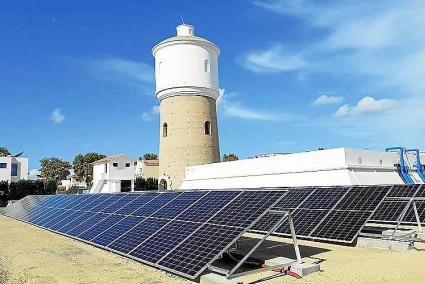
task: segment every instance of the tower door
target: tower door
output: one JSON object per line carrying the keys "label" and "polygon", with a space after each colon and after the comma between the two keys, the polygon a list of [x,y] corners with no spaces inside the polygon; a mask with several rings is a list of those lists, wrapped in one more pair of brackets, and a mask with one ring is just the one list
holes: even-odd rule
{"label": "tower door", "polygon": [[165,179],[161,179],[159,186],[159,190],[167,190],[167,181]]}

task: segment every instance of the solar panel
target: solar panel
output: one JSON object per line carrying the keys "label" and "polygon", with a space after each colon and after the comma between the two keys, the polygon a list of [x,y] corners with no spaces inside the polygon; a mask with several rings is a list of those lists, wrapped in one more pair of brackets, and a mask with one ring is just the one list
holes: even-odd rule
{"label": "solar panel", "polygon": [[[329,210],[322,210],[300,209],[296,209],[293,213],[293,220],[295,231],[297,236],[301,236],[308,237],[316,226],[320,223],[325,216],[329,213]],[[290,235],[290,227],[286,222],[284,225],[277,229],[277,233],[280,233]]]}
{"label": "solar panel", "polygon": [[[425,212],[419,209],[423,201],[416,200],[416,198],[421,198],[425,197],[425,189],[424,185],[420,184],[415,184],[411,185],[394,185],[387,196],[384,201],[379,207],[376,211],[374,215],[372,216],[371,221],[377,223],[396,223],[399,221],[403,224],[416,224],[417,222],[414,214],[412,205],[408,208],[406,208],[411,200],[413,199],[416,204],[418,208],[418,213],[421,223],[425,222]],[[408,209],[406,216],[400,221],[404,209]]]}
{"label": "solar panel", "polygon": [[[260,191],[253,192],[247,191],[243,192],[228,205],[209,221],[210,223],[228,226],[233,226],[246,227],[254,221],[263,211],[264,213],[264,208],[268,208],[273,205],[274,202],[281,197],[283,193],[278,191],[268,191],[264,192]],[[257,205],[261,204],[261,206]]]}
{"label": "solar panel", "polygon": [[[425,223],[425,202],[423,201],[417,201],[416,204],[417,209],[420,222],[421,222],[421,224]],[[408,210],[403,220],[403,222],[415,224],[417,223],[417,221],[414,213],[413,206],[411,205]]]}
{"label": "solar panel", "polygon": [[399,220],[400,216],[407,205],[409,201],[384,201],[377,209],[373,215],[372,214],[371,220],[375,221],[379,220],[385,222],[395,222]]}
{"label": "solar panel", "polygon": [[317,229],[312,232],[311,236],[317,239],[330,240],[338,240],[348,242],[352,242],[366,223],[372,213],[365,211],[350,211],[334,210],[322,221]]}
{"label": "solar panel", "polygon": [[126,232],[128,231],[144,220],[144,218],[142,217],[137,217],[129,216],[119,222],[114,226],[112,226],[101,233],[91,241],[99,245],[103,246],[107,246]]}
{"label": "solar panel", "polygon": [[390,191],[387,196],[388,198],[393,197],[413,197],[415,194],[418,188],[418,186],[416,185],[394,185]]}
{"label": "solar panel", "polygon": [[171,222],[160,230],[154,235],[145,242],[132,251],[130,254],[135,257],[152,263],[156,263],[158,261],[181,242],[185,239],[197,229],[200,225],[199,223],[195,223],[180,221]]}
{"label": "solar panel", "polygon": [[207,266],[211,259],[218,255],[221,255],[229,246],[235,238],[239,236],[241,232],[230,227],[207,224],[205,224],[186,240],[175,248],[161,260],[158,263],[159,266],[166,268],[172,271],[182,273],[193,277],[197,276],[198,272],[204,270]]}
{"label": "solar panel", "polygon": [[390,186],[379,186],[361,187],[357,186],[350,189],[348,193],[344,197],[338,204],[335,209],[346,210],[374,211],[386,195],[391,188]]}
{"label": "solar panel", "polygon": [[[8,216],[16,218],[77,239],[84,241],[132,258],[190,278],[196,277],[213,261],[250,227],[265,214],[266,210],[282,198],[286,191],[255,191],[233,190],[231,191],[206,191],[124,194],[106,194],[84,195],[50,196],[39,198],[28,197],[18,202],[14,210],[8,210]],[[188,253],[184,251],[187,246],[191,248],[189,259]]]}
{"label": "solar panel", "polygon": [[332,209],[339,200],[345,195],[349,188],[337,187],[326,187],[324,188],[319,188],[315,189],[312,193],[303,203],[299,205],[300,208],[317,209]]}
{"label": "solar panel", "polygon": [[[391,186],[373,186],[365,187],[361,186],[347,187],[314,187],[298,189],[290,189],[289,193],[278,203],[284,207],[275,206],[277,209],[290,211],[293,217],[295,229],[297,236],[302,238],[316,240],[323,240],[346,243],[352,243],[358,235],[366,223],[380,204],[391,188]],[[254,231],[261,232],[265,232],[271,229],[270,223],[279,219],[271,214],[266,214],[254,227]],[[277,235],[289,236],[290,233],[288,224],[284,224],[274,232]],[[335,229],[339,231],[332,234],[328,233]]]}

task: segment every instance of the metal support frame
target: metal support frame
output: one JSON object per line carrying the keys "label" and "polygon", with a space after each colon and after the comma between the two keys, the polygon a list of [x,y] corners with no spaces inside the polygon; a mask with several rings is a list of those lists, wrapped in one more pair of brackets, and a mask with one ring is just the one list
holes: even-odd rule
{"label": "metal support frame", "polygon": [[379,236],[383,239],[406,241],[416,241],[414,240],[416,239],[411,237],[412,233],[408,233],[401,235],[397,235],[396,237],[397,231],[402,224],[403,226],[403,221],[405,217],[409,210],[410,206],[412,206],[416,221],[417,228],[419,233],[423,232],[422,226],[417,207],[416,202],[417,201],[422,201],[425,199],[421,197],[418,198],[414,197],[404,198],[406,197],[391,197],[390,200],[404,200],[408,199],[408,201],[405,207],[399,216],[397,220],[397,222],[391,235],[392,236],[386,237],[382,237],[382,235],[373,234],[367,233],[369,234],[361,234],[364,236]]}
{"label": "metal support frame", "polygon": [[405,164],[404,155],[405,151],[406,153],[406,149],[403,147],[391,147],[385,149],[386,152],[390,152],[395,150],[399,151],[400,165],[400,173],[405,181],[408,183],[406,184],[414,184],[414,182],[410,176],[409,173],[409,167]]}
{"label": "metal support frame", "polygon": [[413,208],[418,227],[418,232],[421,233],[423,232],[422,229],[421,221],[419,216],[415,200],[413,200]]}
{"label": "metal support frame", "polygon": [[416,168],[417,173],[424,183],[425,183],[425,175],[423,166],[421,163],[420,154],[419,149],[409,149],[405,150],[405,153],[412,152],[414,152],[416,156],[416,164],[413,165],[414,168]]}
{"label": "metal support frame", "polygon": [[[288,221],[293,241],[294,248],[296,256],[296,260],[295,260],[289,264],[301,264],[302,262],[301,256],[296,235],[293,219],[289,211],[283,211],[274,209],[270,209],[266,212],[269,214],[278,215],[282,216],[264,236],[260,239],[240,261],[230,270],[225,269],[211,265],[208,267],[210,270],[226,276],[227,279],[231,279],[245,275],[272,270],[278,268],[282,267],[282,265],[279,265],[256,269],[244,272],[235,273],[250,256],[262,245],[267,238],[275,232],[278,228],[282,226],[285,221]],[[288,263],[284,264],[288,266]],[[256,224],[254,222],[253,226]]]}

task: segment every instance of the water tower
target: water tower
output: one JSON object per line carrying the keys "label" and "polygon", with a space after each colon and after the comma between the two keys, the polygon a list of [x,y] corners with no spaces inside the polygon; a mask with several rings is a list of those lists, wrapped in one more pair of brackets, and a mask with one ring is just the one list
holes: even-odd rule
{"label": "water tower", "polygon": [[160,188],[165,189],[175,189],[179,187],[183,179],[186,166],[212,163],[220,161],[218,131],[216,107],[216,101],[219,95],[218,76],[218,57],[221,51],[216,45],[209,41],[194,35],[194,27],[187,24],[177,26],[177,36],[166,39],[155,46],[152,51],[155,61],[156,95],[160,103],[160,170],[159,174]]}

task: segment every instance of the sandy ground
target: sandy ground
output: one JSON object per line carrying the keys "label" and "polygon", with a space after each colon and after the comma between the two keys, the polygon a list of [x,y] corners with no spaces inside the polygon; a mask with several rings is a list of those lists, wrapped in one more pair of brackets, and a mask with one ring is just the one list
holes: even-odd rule
{"label": "sandy ground", "polygon": [[[0,270],[4,269],[5,283],[189,283],[183,279],[92,246],[41,229],[0,215]],[[358,283],[425,283],[425,247],[406,252],[397,252],[372,249],[357,248],[305,241],[300,241],[302,254],[307,262],[321,261],[321,272],[309,275],[300,280],[287,276],[282,276],[272,272],[267,272],[243,278],[244,283],[249,283],[261,279],[260,283]],[[272,247],[273,253],[292,253],[292,247],[286,244],[287,240],[272,237],[266,246]],[[0,272],[0,284],[3,274]]]}

